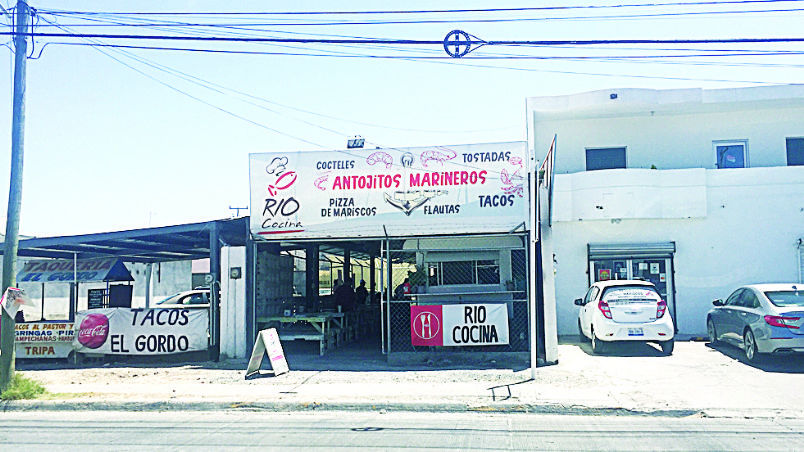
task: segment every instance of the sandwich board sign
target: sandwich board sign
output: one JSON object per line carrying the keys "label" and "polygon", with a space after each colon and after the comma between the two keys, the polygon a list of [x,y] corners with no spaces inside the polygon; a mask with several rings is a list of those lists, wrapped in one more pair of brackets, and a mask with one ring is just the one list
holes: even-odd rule
{"label": "sandwich board sign", "polygon": [[279,375],[290,371],[277,332],[275,328],[271,328],[259,331],[247,368],[245,378],[247,379],[254,374],[259,372],[263,358],[267,352],[270,363],[275,375]]}

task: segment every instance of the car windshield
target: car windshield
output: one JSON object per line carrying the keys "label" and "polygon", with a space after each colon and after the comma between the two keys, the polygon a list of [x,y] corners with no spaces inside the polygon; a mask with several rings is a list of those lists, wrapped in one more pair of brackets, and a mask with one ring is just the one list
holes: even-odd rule
{"label": "car windshield", "polygon": [[804,291],[796,291],[791,290],[787,291],[768,291],[764,293],[770,301],[777,307],[794,307],[799,306],[804,307]]}
{"label": "car windshield", "polygon": [[162,300],[157,302],[156,304],[164,304],[175,303],[177,298],[182,294],[174,294]]}
{"label": "car windshield", "polygon": [[661,299],[660,295],[651,287],[647,286],[617,286],[606,289],[602,297],[602,299],[610,304],[627,303],[633,303],[656,302]]}

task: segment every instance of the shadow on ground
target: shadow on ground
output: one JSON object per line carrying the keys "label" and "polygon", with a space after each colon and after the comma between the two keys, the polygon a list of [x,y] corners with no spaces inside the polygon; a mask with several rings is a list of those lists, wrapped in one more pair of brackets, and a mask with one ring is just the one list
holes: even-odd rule
{"label": "shadow on ground", "polygon": [[716,343],[718,344],[706,343],[707,347],[744,364],[766,372],[775,373],[786,373],[795,374],[804,373],[804,354],[770,355],[761,355],[756,362],[748,362],[742,349],[725,343]]}
{"label": "shadow on ground", "polygon": [[576,339],[567,343],[571,343],[578,346],[586,355],[595,356],[640,357],[663,357],[667,356],[661,350],[657,344],[640,342],[614,342],[605,344],[605,350],[602,354],[593,353],[590,341],[582,341]]}
{"label": "shadow on ground", "polygon": [[[530,368],[529,363],[518,357],[506,357],[504,353],[498,354],[492,359],[481,360],[468,358],[447,352],[433,353],[421,353],[421,356],[399,365],[390,365],[382,351],[381,339],[377,336],[365,338],[361,341],[345,344],[327,352],[324,356],[319,356],[319,346],[317,342],[300,340],[283,342],[282,346],[290,369],[298,371],[329,371],[382,372],[458,370],[509,369],[518,371]],[[141,356],[108,355],[102,358],[91,358],[77,364],[65,359],[17,359],[16,368],[22,371],[72,368],[125,367],[160,368],[184,367],[205,369],[246,370],[247,360],[211,361],[207,352],[198,352],[194,354],[170,355],[157,357]],[[265,355],[260,369],[270,371],[270,363]]]}

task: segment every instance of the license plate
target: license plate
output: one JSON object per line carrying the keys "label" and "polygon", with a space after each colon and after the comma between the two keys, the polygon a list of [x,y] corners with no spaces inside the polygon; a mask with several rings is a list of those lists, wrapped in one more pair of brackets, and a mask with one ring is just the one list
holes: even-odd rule
{"label": "license plate", "polygon": [[643,330],[642,328],[629,328],[628,331],[628,336],[642,336],[644,335]]}

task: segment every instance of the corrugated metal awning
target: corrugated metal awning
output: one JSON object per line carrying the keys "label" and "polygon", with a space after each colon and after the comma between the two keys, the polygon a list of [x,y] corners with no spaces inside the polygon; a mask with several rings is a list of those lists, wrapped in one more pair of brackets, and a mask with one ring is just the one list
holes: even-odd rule
{"label": "corrugated metal awning", "polygon": [[608,258],[624,258],[647,257],[672,257],[676,250],[675,246],[675,242],[633,242],[629,243],[588,243],[588,256],[590,260]]}

